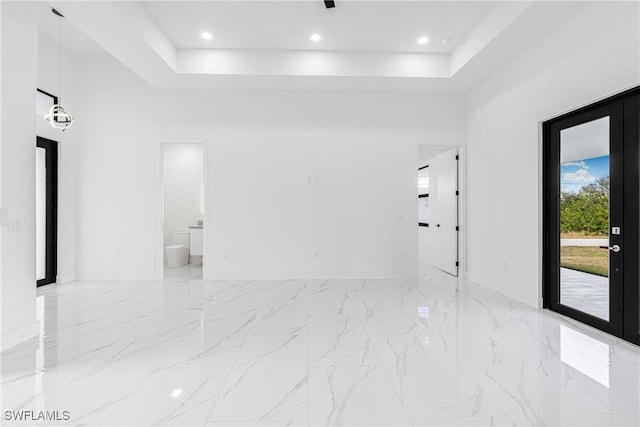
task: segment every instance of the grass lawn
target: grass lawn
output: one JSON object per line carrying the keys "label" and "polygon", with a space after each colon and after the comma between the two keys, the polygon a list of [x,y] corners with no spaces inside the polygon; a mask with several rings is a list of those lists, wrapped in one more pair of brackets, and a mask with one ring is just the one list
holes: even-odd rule
{"label": "grass lawn", "polygon": [[603,249],[596,247],[574,246],[565,246],[561,248],[561,267],[598,275],[608,277],[608,250]]}

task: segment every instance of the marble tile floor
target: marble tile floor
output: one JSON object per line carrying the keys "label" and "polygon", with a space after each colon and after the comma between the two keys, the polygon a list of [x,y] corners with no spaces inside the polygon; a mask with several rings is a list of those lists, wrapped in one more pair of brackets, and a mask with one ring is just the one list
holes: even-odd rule
{"label": "marble tile floor", "polygon": [[188,263],[187,265],[179,267],[171,268],[165,266],[164,271],[164,278],[167,279],[202,279],[202,263],[196,264]]}
{"label": "marble tile floor", "polygon": [[[52,425],[297,426],[341,425],[346,426],[561,426],[640,425],[640,348],[545,311],[532,309],[475,284],[430,268],[420,280],[358,280],[208,281],[175,275],[160,281],[130,281],[77,282],[38,289],[38,308],[42,328],[39,337],[1,354],[0,399],[3,425]],[[15,421],[7,418],[7,411],[35,411],[68,411],[69,421]]]}

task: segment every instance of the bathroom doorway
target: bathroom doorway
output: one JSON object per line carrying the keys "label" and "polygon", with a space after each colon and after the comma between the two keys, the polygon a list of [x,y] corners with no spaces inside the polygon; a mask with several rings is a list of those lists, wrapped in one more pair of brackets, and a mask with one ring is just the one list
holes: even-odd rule
{"label": "bathroom doorway", "polygon": [[164,278],[201,279],[202,275],[204,248],[205,185],[204,160],[204,143],[161,143],[162,175],[162,269]]}

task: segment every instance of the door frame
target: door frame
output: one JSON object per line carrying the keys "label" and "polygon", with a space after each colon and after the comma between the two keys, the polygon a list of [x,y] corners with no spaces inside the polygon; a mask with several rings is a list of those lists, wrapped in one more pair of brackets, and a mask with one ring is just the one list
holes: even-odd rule
{"label": "door frame", "polygon": [[36,281],[37,287],[55,283],[57,279],[57,255],[58,229],[58,142],[37,135],[36,140],[36,147],[43,148],[45,152],[46,182],[46,201],[45,246],[45,278]]}
{"label": "door frame", "polygon": [[[640,301],[639,279],[640,268],[638,264],[640,249],[640,210],[638,200],[640,196],[640,175],[639,171],[640,153],[640,87],[636,87],[542,123],[543,138],[542,149],[542,187],[543,191],[542,204],[542,284],[543,308],[549,309],[631,342],[640,344],[640,320],[638,312]],[[622,248],[622,255],[610,261],[610,322],[564,305],[560,304],[559,261],[559,226],[560,156],[559,132],[554,134],[554,130],[573,126],[608,115],[610,116],[610,158],[611,200],[619,200],[618,206],[610,210],[610,227],[620,225],[623,233],[618,236],[609,235],[609,244],[619,244]]]}
{"label": "door frame", "polygon": [[623,289],[623,331],[622,338],[626,340],[640,345],[640,218],[640,86],[626,96],[623,100],[624,107],[623,130],[625,137],[625,141],[634,141],[637,143],[624,143],[624,199],[627,204],[623,226],[626,238],[623,254],[625,268],[625,281]]}
{"label": "door frame", "polygon": [[[435,159],[437,155],[453,149],[455,150],[456,170],[455,172],[456,212],[454,221],[456,229],[455,240],[456,251],[455,256],[455,277],[463,276],[468,277],[468,271],[466,270],[467,246],[466,233],[461,231],[465,230],[466,222],[466,177],[465,146],[456,144],[432,144],[422,143],[417,145],[416,156],[417,160],[416,177],[416,183],[419,178],[419,171],[430,167],[431,165],[420,159],[420,148],[441,148],[442,150],[437,154],[430,157],[426,160]],[[435,227],[416,221],[418,225],[418,264],[422,258],[420,238],[422,232],[428,229],[432,231]],[[416,190],[416,216],[419,209],[419,200],[423,197],[432,197],[428,195],[422,195]],[[433,217],[431,217],[429,222],[433,222]]]}
{"label": "door frame", "polygon": [[[163,147],[167,144],[200,144],[203,148],[203,171],[204,193],[204,212],[203,221],[206,231],[206,224],[210,223],[209,219],[208,198],[209,179],[208,164],[208,140],[205,138],[178,138],[166,137],[159,140],[156,147],[156,216],[155,220],[156,224],[155,249],[156,247],[155,260],[155,279],[164,279],[164,254],[165,250],[164,233],[164,189],[163,185],[164,175],[163,165],[164,157],[164,152]],[[207,257],[208,242],[209,242],[208,234],[205,230],[203,235],[202,276],[206,281],[209,276],[209,265]]]}

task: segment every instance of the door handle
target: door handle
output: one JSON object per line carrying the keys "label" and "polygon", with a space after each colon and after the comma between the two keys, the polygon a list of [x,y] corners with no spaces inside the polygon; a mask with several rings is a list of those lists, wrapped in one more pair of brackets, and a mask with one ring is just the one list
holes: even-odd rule
{"label": "door handle", "polygon": [[619,245],[616,244],[614,245],[610,247],[609,246],[609,250],[613,251],[613,252],[617,253],[621,251],[621,249]]}

